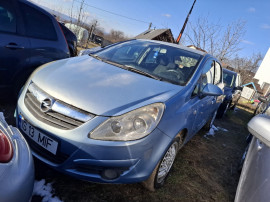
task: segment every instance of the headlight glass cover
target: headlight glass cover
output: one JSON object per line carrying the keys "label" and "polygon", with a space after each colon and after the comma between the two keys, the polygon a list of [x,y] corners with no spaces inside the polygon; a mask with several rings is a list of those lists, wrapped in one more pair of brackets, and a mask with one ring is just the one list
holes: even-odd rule
{"label": "headlight glass cover", "polygon": [[112,117],[108,119],[91,132],[90,133],[90,138],[99,140],[118,141],[127,141],[139,139],[144,137],[151,133],[155,129],[161,118],[164,110],[164,104],[160,103],[154,103],[156,104],[151,104],[119,116]]}

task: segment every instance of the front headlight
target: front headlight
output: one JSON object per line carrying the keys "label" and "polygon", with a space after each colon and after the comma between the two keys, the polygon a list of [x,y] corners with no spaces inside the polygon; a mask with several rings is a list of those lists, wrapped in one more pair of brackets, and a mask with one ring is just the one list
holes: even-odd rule
{"label": "front headlight", "polygon": [[164,110],[164,104],[160,103],[155,103],[135,110],[127,113],[120,116],[112,117],[107,120],[95,129],[89,134],[90,138],[99,140],[122,141],[126,141],[139,139],[144,137],[151,133],[155,129],[161,118]]}

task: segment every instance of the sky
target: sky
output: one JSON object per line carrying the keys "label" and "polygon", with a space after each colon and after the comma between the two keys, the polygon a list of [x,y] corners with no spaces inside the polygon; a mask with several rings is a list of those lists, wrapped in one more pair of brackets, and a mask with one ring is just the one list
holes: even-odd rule
{"label": "sky", "polygon": [[[84,12],[88,16],[88,20],[97,19],[100,26],[104,28],[107,33],[112,29],[123,31],[129,37],[135,36],[148,29],[150,21],[152,24],[152,28],[170,28],[176,39],[182,27],[186,17],[193,3],[193,0],[106,0],[85,0],[85,8]],[[201,17],[207,17],[210,23],[218,24],[225,28],[229,24],[233,23],[239,19],[246,22],[246,32],[240,45],[242,49],[238,55],[242,57],[248,57],[255,53],[261,52],[264,56],[270,46],[270,0],[197,0],[191,15],[189,21],[195,21]],[[73,1],[74,9],[78,11],[81,0],[31,0],[36,3],[69,15]]]}

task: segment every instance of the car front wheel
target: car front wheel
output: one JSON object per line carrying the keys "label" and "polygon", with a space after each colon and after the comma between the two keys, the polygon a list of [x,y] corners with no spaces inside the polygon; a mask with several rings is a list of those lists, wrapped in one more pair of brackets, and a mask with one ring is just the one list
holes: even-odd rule
{"label": "car front wheel", "polygon": [[155,189],[162,187],[170,171],[173,164],[179,148],[179,138],[176,138],[172,144],[170,146],[163,157],[158,164],[148,179],[142,183],[145,188],[151,191],[155,191]]}

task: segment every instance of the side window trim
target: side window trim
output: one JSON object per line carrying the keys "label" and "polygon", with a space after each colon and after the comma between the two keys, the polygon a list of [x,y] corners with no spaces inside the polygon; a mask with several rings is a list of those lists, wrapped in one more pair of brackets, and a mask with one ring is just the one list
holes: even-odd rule
{"label": "side window trim", "polygon": [[221,64],[217,61],[215,59],[215,72],[216,72],[216,68],[220,68],[220,75],[219,82],[215,84],[216,77],[216,73],[215,73],[214,78],[214,83],[215,85],[221,83],[223,74],[222,69],[222,68]]}

